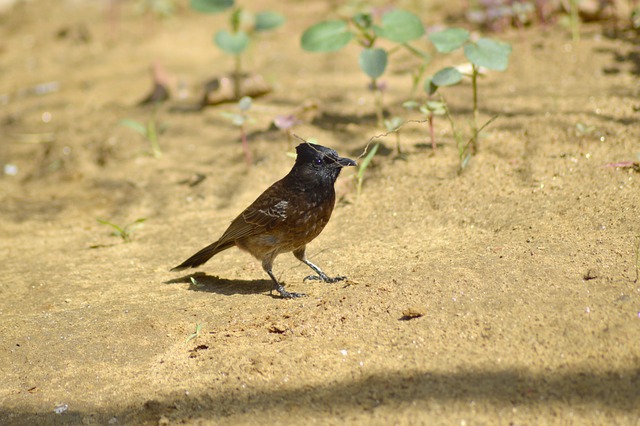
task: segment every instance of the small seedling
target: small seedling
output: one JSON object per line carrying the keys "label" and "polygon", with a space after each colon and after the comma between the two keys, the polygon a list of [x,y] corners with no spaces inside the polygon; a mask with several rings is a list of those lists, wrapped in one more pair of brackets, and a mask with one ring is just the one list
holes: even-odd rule
{"label": "small seedling", "polygon": [[[303,49],[312,52],[334,52],[343,48],[353,40],[357,42],[362,48],[359,55],[359,65],[361,69],[370,79],[369,86],[374,93],[376,108],[376,114],[379,126],[383,126],[383,119],[382,86],[379,80],[386,70],[389,56],[403,47],[423,60],[428,62],[428,55],[409,45],[408,42],[421,38],[425,32],[423,24],[417,16],[407,11],[394,9],[383,14],[379,23],[375,23],[374,15],[370,13],[356,13],[350,19],[324,21],[310,27],[302,34],[301,43]],[[388,50],[378,46],[380,38],[395,45]]]}
{"label": "small seedling", "polygon": [[194,277],[190,277],[191,284],[196,288],[199,289],[205,286],[204,285],[204,284],[199,283]]}
{"label": "small seedling", "polygon": [[235,0],[190,0],[191,7],[195,10],[204,13],[219,13],[230,10],[229,19],[230,31],[220,30],[214,35],[214,42],[217,47],[234,58],[234,69],[233,73],[234,87],[234,99],[241,99],[241,81],[243,77],[242,62],[242,55],[247,49],[256,34],[273,30],[279,27],[285,22],[285,18],[281,14],[271,11],[265,11],[254,14],[241,7],[235,5]]}
{"label": "small seedling", "polygon": [[630,16],[631,24],[632,28],[636,30],[640,29],[640,5],[636,4],[632,11]]}
{"label": "small seedling", "polygon": [[584,136],[592,134],[596,129],[596,127],[591,125],[587,125],[581,122],[577,122],[575,128],[576,126],[576,132],[578,136]]}
{"label": "small seedling", "polygon": [[446,114],[446,106],[443,101],[438,101],[432,100],[430,96],[429,99],[422,104],[415,101],[408,101],[402,104],[404,107],[410,109],[418,109],[425,117],[429,126],[429,131],[432,149],[433,152],[435,152],[437,145],[435,137],[434,122],[434,117],[444,115]]}
{"label": "small seedling", "polygon": [[400,143],[400,129],[405,121],[400,117],[395,116],[390,119],[384,120],[384,124],[386,128],[389,133],[396,133],[396,146],[398,155],[402,155]]}
{"label": "small seedling", "polygon": [[133,119],[124,119],[119,122],[120,125],[130,128],[140,134],[150,143],[152,155],[156,158],[159,158],[163,155],[158,142],[158,135],[163,129],[157,122],[157,108],[154,107],[151,116],[146,124]]}
{"label": "small seedling", "polygon": [[252,105],[252,98],[246,96],[241,98],[237,105],[239,112],[222,112],[221,115],[222,115],[230,120],[234,126],[238,127],[240,131],[240,137],[242,144],[246,162],[249,167],[253,163],[252,155],[249,149],[246,130],[245,126],[247,122],[251,122],[255,121],[247,114]]}
{"label": "small seedling", "polygon": [[194,333],[190,334],[187,338],[186,337],[185,344],[187,344],[192,340],[200,336],[201,328],[202,330],[202,324],[197,322]]}
{"label": "small seedling", "polygon": [[139,13],[142,14],[149,12],[155,15],[164,18],[172,17],[176,9],[174,0],[138,0],[136,6]]}
{"label": "small seedling", "polygon": [[365,173],[369,165],[376,153],[379,147],[379,143],[376,143],[372,148],[366,155],[361,163],[360,163],[356,177],[357,181],[357,198],[359,199],[360,196]]}
{"label": "small seedling", "polygon": [[146,218],[140,218],[122,227],[106,220],[100,219],[98,217],[97,221],[102,224],[110,227],[114,230],[112,234],[119,237],[126,243],[131,242],[131,235],[134,230],[142,225],[143,222],[146,221]]}
{"label": "small seedling", "polygon": [[[471,77],[473,96],[473,108],[472,137],[470,148],[471,155],[475,155],[478,148],[478,136],[480,129],[478,129],[478,77],[482,68],[499,71],[504,71],[508,66],[509,57],[512,49],[510,44],[497,40],[486,38],[481,38],[474,42],[470,38],[470,34],[466,29],[454,28],[432,33],[428,36],[440,53],[449,53],[461,47],[463,48],[464,54],[471,64],[471,73],[467,76]],[[458,68],[448,67],[441,70],[425,82],[425,91],[430,95],[434,94],[439,87],[454,85],[462,80],[463,74]]]}
{"label": "small seedling", "polygon": [[474,140],[478,137],[478,133],[480,132],[497,118],[497,115],[493,116],[478,129],[469,139],[465,141],[464,137],[460,131],[457,128],[456,124],[451,115],[444,101],[443,104],[445,110],[445,114],[449,121],[458,150],[459,160],[460,161],[458,171],[459,175],[466,168],[472,156],[471,147]]}

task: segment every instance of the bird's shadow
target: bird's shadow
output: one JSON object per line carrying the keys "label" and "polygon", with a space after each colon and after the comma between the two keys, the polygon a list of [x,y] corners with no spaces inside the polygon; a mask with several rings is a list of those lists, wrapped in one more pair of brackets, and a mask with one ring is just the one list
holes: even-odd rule
{"label": "bird's shadow", "polygon": [[271,294],[273,283],[269,280],[247,280],[225,279],[209,275],[203,272],[198,272],[166,281],[165,284],[171,284],[186,283],[190,284],[189,290],[196,291],[215,293],[223,295],[248,294],[264,294],[278,297],[277,291]]}

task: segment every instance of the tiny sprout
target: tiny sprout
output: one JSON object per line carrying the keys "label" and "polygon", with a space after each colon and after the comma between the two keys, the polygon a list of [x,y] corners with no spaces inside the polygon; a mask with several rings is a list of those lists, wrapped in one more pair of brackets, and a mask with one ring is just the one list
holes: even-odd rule
{"label": "tiny sprout", "polygon": [[251,153],[248,146],[247,136],[245,126],[247,122],[253,121],[252,119],[247,113],[250,109],[252,105],[252,97],[245,96],[240,99],[237,105],[239,113],[229,112],[222,112],[221,115],[222,115],[230,120],[234,126],[238,127],[240,131],[240,139],[241,139],[247,165],[250,166],[253,162]]}
{"label": "tiny sprout", "polygon": [[119,237],[126,243],[131,242],[131,233],[137,228],[141,226],[144,221],[146,221],[146,218],[140,218],[122,227],[115,224],[106,220],[100,219],[98,217],[97,221],[104,225],[110,226],[113,230],[112,234]]}
{"label": "tiny sprout", "polygon": [[596,129],[596,127],[587,125],[581,122],[578,122],[575,127],[576,127],[577,133],[582,136],[592,134]]}
{"label": "tiny sprout", "polygon": [[401,117],[396,116],[389,119],[384,120],[384,124],[386,128],[389,133],[394,132],[396,135],[396,146],[398,155],[402,155],[400,144],[400,129],[404,121]]}
{"label": "tiny sprout", "polygon": [[376,153],[379,147],[379,143],[376,143],[373,147],[365,157],[359,166],[358,172],[356,176],[357,182],[357,198],[359,199],[366,170]]}
{"label": "tiny sprout", "polygon": [[204,287],[204,284],[199,283],[194,277],[190,277],[191,284],[196,288],[200,288]]}
{"label": "tiny sprout", "polygon": [[201,328],[202,330],[202,324],[197,322],[194,333],[191,334],[186,338],[185,343],[186,344],[190,342],[192,340],[200,336]]}
{"label": "tiny sprout", "polygon": [[163,127],[158,125],[157,120],[157,108],[154,106],[152,114],[146,124],[132,119],[124,119],[119,122],[120,125],[127,127],[135,131],[144,137],[151,145],[152,154],[155,158],[159,158],[163,155],[158,142],[158,134],[164,130]]}

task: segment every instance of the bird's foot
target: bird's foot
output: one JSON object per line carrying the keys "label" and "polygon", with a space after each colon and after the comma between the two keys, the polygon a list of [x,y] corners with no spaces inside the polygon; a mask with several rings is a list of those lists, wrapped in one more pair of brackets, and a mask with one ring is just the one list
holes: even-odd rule
{"label": "bird's foot", "polygon": [[326,274],[322,273],[318,274],[320,275],[310,275],[304,278],[303,282],[309,280],[322,281],[328,283],[334,283],[345,280],[348,278],[346,276],[328,277]]}
{"label": "bird's foot", "polygon": [[276,290],[279,294],[281,298],[286,299],[290,299],[304,297],[307,295],[303,293],[301,293],[289,292],[285,290],[283,286],[279,284],[278,285],[274,285],[274,287],[271,291],[270,293],[273,294],[273,290]]}

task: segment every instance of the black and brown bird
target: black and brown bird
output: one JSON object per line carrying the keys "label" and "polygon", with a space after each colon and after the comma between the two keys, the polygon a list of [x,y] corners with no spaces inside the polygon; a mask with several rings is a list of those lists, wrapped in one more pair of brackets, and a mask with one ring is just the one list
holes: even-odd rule
{"label": "black and brown bird", "polygon": [[304,294],[287,292],[271,271],[275,257],[282,253],[293,252],[295,257],[310,267],[317,274],[304,278],[332,283],[345,279],[346,277],[329,277],[317,266],[307,259],[305,253],[306,245],[319,235],[329,220],[335,204],[335,195],[334,184],[343,167],[356,165],[356,161],[338,156],[336,151],[322,146],[305,142],[296,147],[297,157],[294,165],[289,173],[266,190],[236,218],[218,240],[198,252],[172,270],[180,270],[201,265],[218,253],[234,246],[246,251],[262,262],[262,267],[273,281],[273,288],[284,298],[295,298]]}

